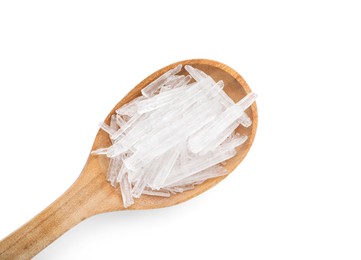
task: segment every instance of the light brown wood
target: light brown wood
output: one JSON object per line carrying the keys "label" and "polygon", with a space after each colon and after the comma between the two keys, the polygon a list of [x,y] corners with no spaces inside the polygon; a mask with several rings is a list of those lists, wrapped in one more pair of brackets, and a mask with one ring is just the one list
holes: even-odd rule
{"label": "light brown wood", "polygon": [[[73,185],[58,199],[38,215],[0,242],[0,259],[30,259],[68,230],[86,218],[101,213],[113,211],[125,210],[119,193],[105,179],[106,170],[109,163],[107,157],[90,155],[82,172]],[[216,61],[200,59],[177,62],[161,69],[148,77],[140,83],[123,98],[107,116],[106,122],[109,122],[111,116],[117,108],[140,95],[141,89],[166,71],[180,64],[184,65],[189,64],[204,71],[216,80],[223,80],[225,84],[225,90],[234,101],[238,101],[251,91],[247,84],[239,74],[229,67]],[[207,181],[192,190],[172,196],[168,198],[142,195],[128,210],[149,209],[161,208],[178,204],[194,197],[211,188],[226,177],[219,177]],[[228,161],[226,167],[231,173],[247,154],[254,139],[257,127],[257,110],[255,102],[247,111],[253,122],[252,126],[246,129],[242,128],[242,132],[250,136],[245,144],[239,147],[237,155]],[[110,142],[108,135],[101,129],[97,134],[92,149],[109,146]],[[186,73],[183,69],[180,73]]]}

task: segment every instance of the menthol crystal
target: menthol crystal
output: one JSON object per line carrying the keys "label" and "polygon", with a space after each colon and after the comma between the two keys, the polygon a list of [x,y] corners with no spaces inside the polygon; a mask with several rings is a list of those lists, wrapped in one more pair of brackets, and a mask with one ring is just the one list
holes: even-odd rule
{"label": "menthol crystal", "polygon": [[236,147],[241,145],[247,140],[247,136],[234,132],[238,126],[249,127],[252,123],[245,111],[255,100],[256,96],[253,92],[236,103],[223,91],[224,81],[216,82],[204,72],[189,65],[184,66],[189,75],[177,75],[183,67],[179,65],[161,76],[142,89],[142,95],[134,99],[116,110],[116,114],[112,115],[110,124],[101,123],[100,127],[109,134],[112,143],[111,147],[104,147],[92,152],[94,154],[105,155],[110,158],[107,180],[116,188],[120,188],[125,208],[134,204],[134,198],[138,198],[142,195],[169,197],[173,194],[189,190],[209,179],[226,175],[227,171],[224,167],[225,161],[236,155]]}

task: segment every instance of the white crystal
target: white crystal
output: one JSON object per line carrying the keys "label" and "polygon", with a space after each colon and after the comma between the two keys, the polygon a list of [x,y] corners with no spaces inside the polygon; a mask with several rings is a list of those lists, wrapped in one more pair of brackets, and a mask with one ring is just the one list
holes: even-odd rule
{"label": "white crystal", "polygon": [[143,194],[154,196],[168,197],[175,193],[184,192],[191,189],[209,179],[227,175],[227,170],[223,167],[227,160],[236,154],[235,147],[242,145],[248,137],[234,132],[241,125],[246,128],[252,123],[245,111],[254,102],[256,95],[252,93],[236,103],[223,90],[224,85],[223,81],[215,82],[209,75],[198,69],[186,64],[185,69],[190,75],[176,75],[183,67],[179,65],[156,79],[142,90],[143,95],[122,106],[116,110],[116,114],[111,116],[109,125],[103,123],[99,126],[109,134],[112,143],[110,147],[97,149],[91,154],[106,155],[110,158],[107,180],[115,187],[119,186],[123,199],[124,207],[130,207],[134,202],[134,198],[138,198]]}
{"label": "white crystal", "polygon": [[102,155],[107,155],[108,148],[98,148],[100,149],[93,150],[91,153],[91,154]]}
{"label": "white crystal", "polygon": [[182,67],[183,66],[179,64],[176,68],[170,70],[149,84],[149,85],[142,89],[142,95],[146,97],[150,97],[154,95],[161,86],[162,84],[166,82],[169,77],[173,75],[178,73],[181,69]]}
{"label": "white crystal", "polygon": [[128,207],[135,203],[131,193],[131,189],[132,187],[130,182],[129,181],[127,174],[126,173],[120,178],[119,183],[121,192],[123,200],[124,207]]}
{"label": "white crystal", "polygon": [[110,135],[114,134],[115,133],[115,129],[113,129],[108,125],[105,123],[103,122],[99,124],[99,127]]}
{"label": "white crystal", "polygon": [[142,194],[154,196],[163,197],[170,197],[170,195],[171,195],[169,191],[165,191],[155,190],[144,188],[146,189],[144,189]]}
{"label": "white crystal", "polygon": [[198,82],[204,80],[205,78],[209,78],[209,76],[202,71],[192,67],[193,66],[187,65],[186,64],[185,68],[190,75],[192,77]]}
{"label": "white crystal", "polygon": [[228,173],[226,169],[218,165],[217,165],[204,170],[199,172],[183,179],[173,184],[173,186],[179,186],[191,184],[197,182],[203,182],[208,179],[217,177],[227,175]]}
{"label": "white crystal", "polygon": [[111,158],[110,161],[107,177],[107,179],[112,185],[112,186],[116,187],[116,183],[117,177],[122,167],[122,161],[120,157],[115,157],[117,158]]}
{"label": "white crystal", "polygon": [[126,124],[127,120],[126,122],[123,117],[119,115],[116,115],[116,122],[119,128]]}
{"label": "white crystal", "polygon": [[165,83],[164,86],[161,87],[160,93],[168,91],[182,86],[186,85],[191,81],[192,77],[189,75],[186,76],[182,75],[180,76],[173,76],[173,78]]}
{"label": "white crystal", "polygon": [[234,149],[230,150],[218,151],[212,154],[207,154],[203,156],[200,156],[191,160],[186,164],[181,166],[174,170],[165,183],[165,186],[169,186],[181,180],[215,165],[231,158],[236,155],[236,151]]}
{"label": "white crystal", "polygon": [[163,185],[170,174],[175,165],[180,152],[180,148],[179,146],[175,146],[167,152],[161,157],[161,162],[160,166],[157,170],[156,175],[152,182],[148,185],[154,189],[159,190]]}
{"label": "white crystal", "polygon": [[140,96],[133,99],[133,100],[126,104],[116,110],[116,113],[119,115],[123,115],[132,117],[137,112],[138,108],[138,103],[141,101],[147,99],[143,96]]}
{"label": "white crystal", "polygon": [[229,134],[233,132],[238,125],[237,121],[243,122],[245,125],[249,126],[251,122],[248,122],[248,115],[246,118],[244,112],[252,103],[255,99],[256,95],[251,93],[243,99],[236,104],[231,106],[221,113],[216,119],[209,123],[189,139],[189,149],[194,153],[198,153],[202,151],[202,150],[209,151],[225,140]]}

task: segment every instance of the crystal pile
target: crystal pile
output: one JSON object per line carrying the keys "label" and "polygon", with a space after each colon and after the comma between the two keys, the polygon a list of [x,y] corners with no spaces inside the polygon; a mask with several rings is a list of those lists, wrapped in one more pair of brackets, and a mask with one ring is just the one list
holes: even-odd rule
{"label": "crystal pile", "polygon": [[245,111],[255,100],[256,96],[253,92],[236,103],[223,91],[224,81],[215,82],[209,75],[200,70],[188,65],[184,68],[190,75],[177,75],[183,67],[179,65],[161,76],[142,89],[140,96],[116,110],[116,114],[111,116],[110,124],[101,123],[100,127],[109,134],[112,143],[111,147],[94,150],[92,154],[107,155],[110,159],[107,180],[116,188],[120,188],[123,200],[124,206],[128,207],[134,203],[134,198],[138,198],[143,194],[148,195],[168,197],[173,194],[189,190],[211,178],[226,175],[227,171],[224,167],[225,161],[236,155],[236,147],[242,145],[247,139],[247,135],[242,135],[235,131],[238,126],[249,127],[252,123]]}

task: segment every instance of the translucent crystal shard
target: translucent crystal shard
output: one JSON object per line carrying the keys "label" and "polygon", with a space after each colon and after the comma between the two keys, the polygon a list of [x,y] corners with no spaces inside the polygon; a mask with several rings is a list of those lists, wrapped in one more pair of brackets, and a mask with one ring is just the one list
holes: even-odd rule
{"label": "translucent crystal shard", "polygon": [[120,115],[116,115],[115,117],[115,121],[119,128],[126,124],[126,122]]}
{"label": "translucent crystal shard", "polygon": [[108,148],[99,148],[99,149],[92,151],[91,154],[104,155],[106,155],[108,150]]}
{"label": "translucent crystal shard", "polygon": [[232,136],[225,141],[220,145],[221,149],[230,150],[235,148],[243,144],[248,138],[246,135],[242,135],[236,134]]}
{"label": "translucent crystal shard", "polygon": [[138,113],[142,114],[150,111],[155,110],[161,107],[171,104],[175,99],[180,97],[184,92],[186,88],[186,86],[174,89],[161,93],[160,94],[148,99],[141,101],[138,106]]}
{"label": "translucent crystal shard", "polygon": [[211,154],[207,154],[204,156],[200,156],[192,160],[187,164],[180,167],[173,172],[169,177],[165,183],[165,186],[169,186],[185,178],[202,171],[206,169],[219,163],[229,159],[236,155],[236,150],[226,150],[218,152]]}
{"label": "translucent crystal shard", "polygon": [[195,183],[203,182],[208,179],[217,177],[227,175],[228,173],[226,169],[218,165],[216,165],[205,170],[201,171],[196,174],[191,175],[175,183],[173,183],[173,186],[180,186],[187,185]]}
{"label": "translucent crystal shard", "polygon": [[99,126],[109,134],[112,143],[110,147],[96,149],[92,154],[110,156],[110,162],[107,176],[107,180],[115,187],[119,186],[123,200],[124,207],[130,207],[134,202],[134,198],[138,198],[143,194],[152,196],[167,197],[173,194],[190,190],[209,179],[226,175],[228,171],[224,168],[225,162],[236,154],[236,148],[246,142],[248,136],[237,133],[244,127],[250,126],[252,122],[245,111],[254,102],[256,95],[251,93],[236,103],[223,90],[225,83],[221,80],[216,82],[208,75],[197,68],[188,65],[184,68],[190,75],[176,75],[181,69],[181,64],[165,73],[152,82],[142,90],[142,96],[136,98],[116,110],[116,114],[111,116],[109,125],[103,123]]}
{"label": "translucent crystal shard", "polygon": [[180,193],[190,190],[194,189],[194,185],[192,184],[189,184],[185,185],[175,186],[169,187],[165,187],[164,190],[168,191],[173,194]]}
{"label": "translucent crystal shard", "polygon": [[161,87],[160,93],[174,89],[188,84],[191,80],[193,78],[189,75],[186,76],[182,75],[180,76],[176,76],[178,77],[173,76],[173,77],[171,80],[167,81],[165,85]]}
{"label": "translucent crystal shard", "polygon": [[146,97],[150,97],[154,95],[161,86],[166,82],[169,77],[173,75],[178,73],[181,69],[182,67],[183,66],[179,64],[176,68],[170,70],[158,78],[154,81],[149,84],[149,85],[142,89],[142,95]]}
{"label": "translucent crystal shard", "polygon": [[124,207],[126,208],[134,204],[134,200],[131,193],[131,183],[129,182],[127,174],[124,174],[120,180],[119,179],[119,184],[123,200]]}
{"label": "translucent crystal shard", "polygon": [[236,121],[243,113],[243,109],[238,106],[234,105],[221,113],[215,120],[208,124],[199,131],[194,135],[190,137],[189,142],[189,149],[194,153],[198,153],[204,149],[207,149],[210,142],[216,141],[217,138],[222,138],[224,137],[219,135],[228,128],[232,126]]}
{"label": "translucent crystal shard", "polygon": [[257,96],[258,95],[254,93],[250,93],[248,94],[247,95],[247,96],[240,100],[237,104],[238,106],[242,107],[243,110],[245,110],[250,107],[255,100],[256,100]]}
{"label": "translucent crystal shard", "polygon": [[127,147],[126,149],[120,142],[116,142],[106,150],[106,155],[111,158],[118,156],[127,151]]}
{"label": "translucent crystal shard", "polygon": [[138,103],[141,101],[146,99],[145,97],[141,96],[139,96],[128,103],[124,105],[115,111],[119,115],[124,115],[132,117],[137,112],[138,108]]}
{"label": "translucent crystal shard", "polygon": [[140,119],[142,115],[138,114],[135,114],[132,118],[119,128],[119,130],[115,131],[111,134],[111,138],[112,140],[116,140],[118,138],[127,130],[134,125],[135,122]]}
{"label": "translucent crystal shard", "polygon": [[212,149],[225,140],[226,137],[235,130],[239,123],[243,122],[243,125],[249,126],[251,122],[244,112],[248,107],[252,104],[256,97],[256,94],[250,93],[244,98],[236,104],[231,106],[224,111],[212,122],[208,124],[204,127],[198,132],[189,139],[189,149],[194,153],[200,153],[202,150],[209,151],[211,147]]}
{"label": "translucent crystal shard", "polygon": [[162,197],[170,197],[170,192],[168,191],[153,190],[148,188],[147,190],[147,188],[143,190],[143,194],[148,195]]}
{"label": "translucent crystal shard", "polygon": [[107,133],[111,135],[114,133],[115,133],[115,129],[113,129],[108,125],[105,123],[103,122],[99,124],[99,127]]}
{"label": "translucent crystal shard", "polygon": [[193,66],[187,65],[186,64],[185,68],[190,75],[198,82],[204,80],[204,79],[210,77],[202,71],[192,67]]}
{"label": "translucent crystal shard", "polygon": [[175,164],[180,152],[180,148],[177,146],[164,154],[161,159],[162,161],[157,173],[150,186],[151,187],[157,190],[159,190],[163,185],[174,167]]}
{"label": "translucent crystal shard", "polygon": [[139,198],[144,190],[147,184],[147,182],[148,176],[146,174],[142,174],[141,178],[135,182],[135,183],[131,192],[132,196],[135,198]]}
{"label": "translucent crystal shard", "polygon": [[116,187],[116,181],[118,174],[121,169],[122,165],[121,158],[117,157],[119,158],[114,158],[110,159],[110,163],[109,166],[107,179],[112,185],[112,186]]}
{"label": "translucent crystal shard", "polygon": [[109,126],[111,127],[109,128],[115,131],[119,128],[116,122],[116,115],[112,115],[111,117],[110,124]]}

